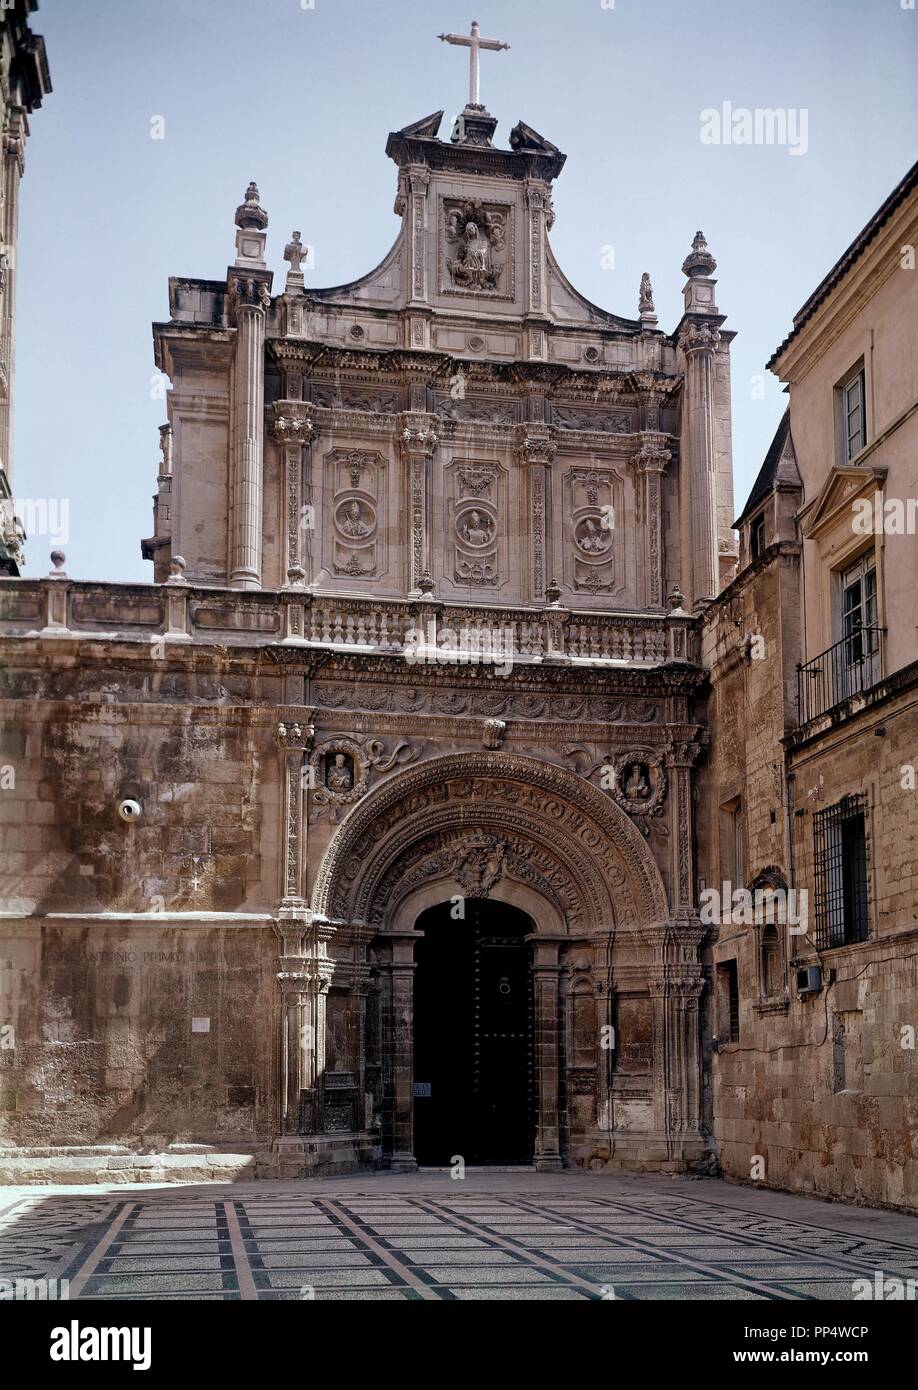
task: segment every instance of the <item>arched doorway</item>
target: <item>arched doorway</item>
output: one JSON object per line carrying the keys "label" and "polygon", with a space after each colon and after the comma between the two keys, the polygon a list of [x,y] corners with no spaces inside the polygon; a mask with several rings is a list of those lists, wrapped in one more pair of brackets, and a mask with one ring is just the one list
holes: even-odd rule
{"label": "arched doorway", "polygon": [[415,945],[414,1010],[414,1143],[418,1164],[444,1166],[460,1155],[469,1164],[516,1164],[532,1162],[535,1141],[536,1093],[531,935],[534,923],[522,910],[498,901],[472,898],[442,903],[421,913],[415,928],[424,935]]}
{"label": "arched doorway", "polygon": [[[693,880],[688,763],[674,767],[669,824],[650,841],[614,799],[575,773],[526,755],[491,750],[451,753],[402,770],[355,805],[328,843],[313,882],[310,930],[325,936],[336,986],[351,993],[357,1025],[351,1050],[358,1103],[378,1124],[382,1161],[397,1172],[416,1168],[415,1086],[434,1079],[415,1070],[415,950],[429,935],[421,914],[456,898],[528,912],[533,999],[536,1102],[534,1160],[537,1170],[555,1171],[565,1163],[610,1162],[676,1168],[702,1157],[698,999],[704,983],[698,948],[703,934],[690,898]],[[657,856],[667,859],[672,905]],[[444,1155],[464,1154],[467,1137]],[[422,1046],[418,1066],[428,1065]]]}

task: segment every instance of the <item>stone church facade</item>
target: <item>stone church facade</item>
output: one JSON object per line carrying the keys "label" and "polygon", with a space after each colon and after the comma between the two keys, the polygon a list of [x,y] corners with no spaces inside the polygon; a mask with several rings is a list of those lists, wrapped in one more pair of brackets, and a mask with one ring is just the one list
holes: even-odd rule
{"label": "stone church facade", "polygon": [[[142,545],[155,570],[151,585],[71,582],[59,554],[47,580],[0,583],[0,637],[4,650],[4,759],[16,776],[0,800],[5,836],[3,1016],[14,1040],[2,1061],[2,1172],[27,1176],[189,1177],[231,1172],[271,1176],[465,1161],[675,1171],[715,1167],[726,1063],[712,1010],[717,936],[699,912],[701,889],[724,869],[707,810],[744,769],[723,769],[709,706],[712,634],[736,570],[730,427],[730,333],[715,300],[714,260],[700,231],[685,258],[684,314],[671,333],[659,328],[647,276],[633,318],[615,316],[579,296],[551,255],[552,187],[566,156],[522,121],[501,150],[488,111],[469,105],[450,139],[439,139],[440,114],[389,135],[401,229],[384,262],[360,280],[334,289],[306,289],[299,232],[285,244],[286,284],[277,295],[265,255],[268,217],[252,184],[236,214],[236,257],[221,280],[171,279],[168,320],[154,326],[156,364],[171,382],[151,536]],[[746,1135],[729,1162],[740,1178]]]}

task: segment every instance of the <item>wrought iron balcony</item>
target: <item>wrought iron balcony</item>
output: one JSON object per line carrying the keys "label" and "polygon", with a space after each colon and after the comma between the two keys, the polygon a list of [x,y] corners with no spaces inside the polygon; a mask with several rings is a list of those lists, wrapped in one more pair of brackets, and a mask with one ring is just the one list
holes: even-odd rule
{"label": "wrought iron balcony", "polygon": [[886,629],[875,626],[856,626],[840,640],[808,662],[797,666],[797,706],[799,723],[805,724],[821,716],[850,698],[868,690],[881,680],[884,663]]}

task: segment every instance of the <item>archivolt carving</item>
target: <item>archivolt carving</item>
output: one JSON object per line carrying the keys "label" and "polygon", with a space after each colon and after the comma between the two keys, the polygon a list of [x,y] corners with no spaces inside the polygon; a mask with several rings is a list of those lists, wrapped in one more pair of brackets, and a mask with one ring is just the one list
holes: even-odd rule
{"label": "archivolt carving", "polygon": [[573,774],[537,759],[499,752],[478,751],[437,757],[394,777],[367,797],[348,814],[326,851],[314,886],[313,911],[334,920],[362,920],[385,912],[390,895],[416,862],[416,848],[427,838],[421,857],[432,852],[428,837],[456,829],[458,811],[466,829],[499,835],[507,844],[507,855],[516,855],[550,883],[567,913],[584,918],[584,925],[598,929],[616,920],[645,927],[668,919],[668,904],[659,871],[641,834],[615,804]]}

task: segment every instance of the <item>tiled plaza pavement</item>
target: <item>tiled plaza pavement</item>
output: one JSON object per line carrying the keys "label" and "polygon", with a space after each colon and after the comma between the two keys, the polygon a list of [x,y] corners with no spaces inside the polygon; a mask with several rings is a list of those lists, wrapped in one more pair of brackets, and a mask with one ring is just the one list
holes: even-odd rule
{"label": "tiled plaza pavement", "polygon": [[918,1218],[839,1205],[703,1180],[470,1170],[462,1182],[430,1169],[417,1175],[367,1174],[317,1181],[155,1187],[0,1188],[0,1278],[69,1278],[71,1299],[368,1299],[375,1300],[574,1299],[809,1300],[853,1298],[852,1281],[879,1272],[918,1279]]}

